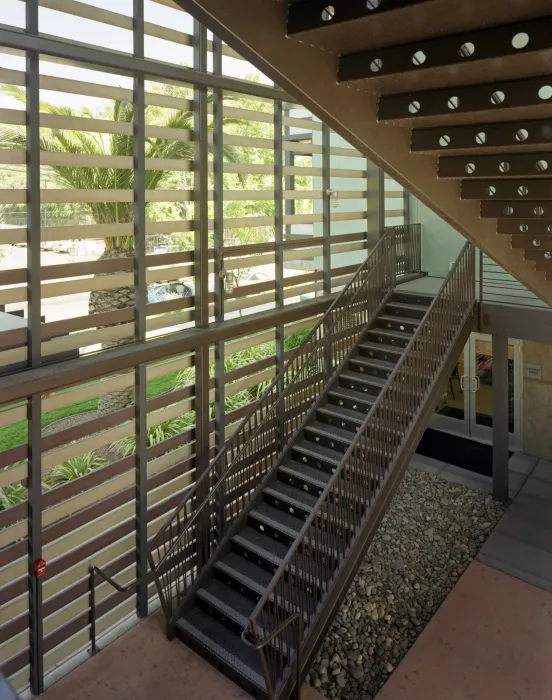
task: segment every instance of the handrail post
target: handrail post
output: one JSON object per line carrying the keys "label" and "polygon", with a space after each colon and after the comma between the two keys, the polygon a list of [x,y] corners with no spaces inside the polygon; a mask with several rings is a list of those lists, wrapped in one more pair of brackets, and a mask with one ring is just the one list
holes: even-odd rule
{"label": "handrail post", "polygon": [[101,650],[97,647],[96,640],[96,617],[95,594],[95,570],[94,566],[89,566],[89,588],[90,610],[90,639],[91,645],[88,653],[92,656],[98,653]]}
{"label": "handrail post", "polygon": [[274,690],[264,650],[264,647],[261,642],[257,621],[255,618],[251,622],[251,628],[255,641],[255,646],[258,650],[260,655],[261,666],[266,685],[267,695],[269,700],[273,700],[275,696]]}

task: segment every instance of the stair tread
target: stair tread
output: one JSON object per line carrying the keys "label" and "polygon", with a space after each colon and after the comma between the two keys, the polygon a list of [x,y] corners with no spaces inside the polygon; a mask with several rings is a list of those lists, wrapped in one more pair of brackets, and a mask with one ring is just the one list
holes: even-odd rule
{"label": "stair tread", "polygon": [[285,464],[279,466],[279,470],[285,474],[288,474],[297,478],[303,478],[313,484],[322,489],[326,486],[331,476],[330,474],[314,467],[294,460],[291,460]]}
{"label": "stair tread", "polygon": [[258,652],[241,641],[240,637],[225,626],[198,608],[193,608],[182,616],[175,624],[179,629],[194,639],[203,647],[262,691],[267,692]]}
{"label": "stair tread", "polygon": [[418,304],[412,304],[399,301],[389,301],[385,306],[391,306],[395,308],[400,308],[412,311],[421,311],[425,312],[428,308],[424,305]]}
{"label": "stair tread", "polygon": [[365,418],[365,414],[354,410],[339,406],[336,406],[332,404],[326,404],[318,408],[318,411],[327,414],[340,418],[352,420],[361,424]]}
{"label": "stair tread", "polygon": [[[397,346],[387,345],[383,343],[364,342],[359,344],[359,349],[369,350],[367,351],[374,350],[380,351],[382,350],[396,354],[399,358],[401,354],[402,356],[403,348],[397,348]],[[354,357],[355,359],[362,356],[358,355]]]}
{"label": "stair tread", "polygon": [[383,378],[374,376],[374,375],[365,374],[358,372],[347,372],[342,372],[339,376],[340,379],[344,379],[350,381],[359,381],[364,384],[381,386],[385,385],[387,380]]}
{"label": "stair tread", "polygon": [[288,552],[288,547],[284,544],[276,541],[260,532],[254,528],[247,526],[232,538],[233,541],[267,559],[277,565],[283,560]]}
{"label": "stair tread", "polygon": [[195,595],[210,603],[220,611],[233,619],[244,627],[247,626],[251,613],[255,610],[256,603],[233,589],[216,578],[213,578],[205,587],[198,590]]}
{"label": "stair tread", "polygon": [[373,404],[376,398],[375,396],[356,391],[345,387],[336,387],[335,389],[331,389],[328,393],[328,395],[337,396],[342,398],[346,398],[354,400],[362,401],[365,403]]}
{"label": "stair tread", "polygon": [[357,355],[349,359],[351,361],[360,363],[365,366],[370,366],[388,371],[392,370],[396,365],[396,363],[391,362],[375,358],[367,358],[361,355]]}
{"label": "stair tread", "polygon": [[391,329],[375,328],[371,328],[367,333],[376,333],[380,334],[384,336],[402,338],[410,340],[413,334],[408,333]]}
{"label": "stair tread", "polygon": [[214,564],[216,568],[224,573],[234,574],[239,579],[255,591],[262,595],[272,579],[273,575],[245,559],[234,552],[230,552]]}
{"label": "stair tread", "polygon": [[304,428],[309,430],[324,434],[325,436],[336,437],[342,441],[352,442],[357,433],[337,426],[330,425],[326,423],[316,421]]}
{"label": "stair tread", "polygon": [[388,321],[389,322],[391,321],[419,325],[420,319],[416,319],[409,317],[398,316],[390,315],[383,314],[383,315],[378,316],[378,320]]}
{"label": "stair tread", "polygon": [[310,441],[303,440],[293,445],[293,448],[299,450],[304,453],[310,454],[315,457],[328,461],[338,466],[341,462],[343,454],[335,450],[331,449]]}
{"label": "stair tread", "polygon": [[317,497],[314,496],[303,490],[281,482],[276,482],[265,489],[265,493],[269,493],[280,498],[286,502],[292,504],[296,504],[309,509],[313,509],[317,502]]}
{"label": "stair tread", "polygon": [[257,507],[250,511],[250,516],[269,524],[286,533],[294,537],[299,533],[303,525],[303,520],[262,501]]}

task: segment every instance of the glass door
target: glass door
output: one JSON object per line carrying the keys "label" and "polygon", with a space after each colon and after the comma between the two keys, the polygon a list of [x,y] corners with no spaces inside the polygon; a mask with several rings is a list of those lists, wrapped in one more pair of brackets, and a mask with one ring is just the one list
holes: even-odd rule
{"label": "glass door", "polygon": [[[491,443],[493,423],[492,406],[493,357],[491,336],[473,333],[462,353],[436,408],[431,424],[434,428]],[[522,365],[520,357],[520,343],[516,341],[509,341],[508,384],[510,449],[519,449],[521,444],[520,426],[521,422],[521,393],[522,379],[519,375]]]}

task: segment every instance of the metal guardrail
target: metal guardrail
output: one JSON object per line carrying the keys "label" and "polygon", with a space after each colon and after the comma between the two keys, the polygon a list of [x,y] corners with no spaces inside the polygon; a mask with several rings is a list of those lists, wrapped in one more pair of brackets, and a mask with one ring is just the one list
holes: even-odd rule
{"label": "metal guardrail", "polygon": [[[312,606],[312,589],[328,592],[339,574],[353,539],[373,516],[372,506],[381,493],[413,425],[444,363],[450,348],[476,305],[476,275],[475,248],[470,244],[466,244],[382,390],[318,501],[252,614],[248,628],[260,649],[267,688],[274,690],[282,680],[282,649],[290,649],[291,631],[288,622],[289,611],[298,612],[305,624],[305,639],[315,615],[322,613]],[[291,584],[298,570],[308,573],[309,586],[295,586]],[[317,527],[323,522],[332,523],[331,527]],[[277,697],[277,693],[269,693],[269,698]],[[272,644],[263,643],[270,636]],[[271,630],[280,630],[278,635]]]}
{"label": "metal guardrail", "polygon": [[[381,304],[395,286],[397,274],[419,271],[421,232],[419,225],[388,229],[353,277],[249,413],[206,470],[197,480],[151,542],[148,553],[150,572],[123,587],[97,566],[89,566],[90,624],[91,655],[97,653],[96,630],[96,577],[101,578],[119,592],[124,593],[138,586],[153,575],[169,628],[174,623],[182,602],[207,563],[224,540],[226,532],[241,513],[247,501],[273,467],[309,414],[314,398],[320,395],[333,380],[350,350],[377,312]],[[287,628],[292,621],[289,617],[283,627]]]}

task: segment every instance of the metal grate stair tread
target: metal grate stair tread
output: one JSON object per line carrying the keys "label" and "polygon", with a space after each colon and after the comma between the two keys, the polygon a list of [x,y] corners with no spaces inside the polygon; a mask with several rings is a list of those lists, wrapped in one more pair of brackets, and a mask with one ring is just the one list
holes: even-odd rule
{"label": "metal grate stair tread", "polygon": [[342,453],[309,441],[303,440],[294,445],[292,449],[294,449],[301,453],[333,464],[337,467],[341,462],[343,457]]}
{"label": "metal grate stair tread", "polygon": [[328,391],[328,395],[340,399],[349,399],[371,405],[375,402],[376,398],[374,395],[353,390],[346,387],[337,387]]}
{"label": "metal grate stair tread", "polygon": [[234,672],[244,678],[262,692],[266,694],[266,686],[261,668],[260,657],[257,651],[244,644],[238,635],[233,632],[210,616],[204,613],[198,608],[194,608],[182,616],[176,623],[176,628],[186,639],[192,647],[196,645]]}
{"label": "metal grate stair tread", "polygon": [[262,502],[254,509],[249,512],[250,517],[295,538],[302,528],[303,524],[303,520],[285,512],[264,502]]}
{"label": "metal grate stair tread", "polygon": [[317,497],[310,494],[303,490],[281,482],[276,482],[263,490],[267,493],[293,506],[311,510],[317,504]]}
{"label": "metal grate stair tread", "polygon": [[369,385],[381,387],[385,385],[386,379],[367,374],[362,374],[358,372],[344,372],[339,375],[339,378],[345,380],[355,382],[359,382],[365,385]]}
{"label": "metal grate stair tread", "polygon": [[[368,352],[373,351],[385,351],[396,355],[398,360],[402,354],[404,349],[402,348],[397,348],[397,346],[387,345],[384,343],[363,342],[359,344],[358,349]],[[363,356],[361,355],[356,355],[355,358],[356,359]]]}
{"label": "metal grate stair tread", "polygon": [[288,548],[285,544],[278,542],[255,529],[248,526],[232,538],[233,542],[278,566],[288,552]]}
{"label": "metal grate stair tread", "polygon": [[332,404],[326,404],[317,409],[317,412],[339,420],[344,419],[354,421],[360,425],[363,421],[365,417],[365,414],[354,410],[339,406],[336,406]]}
{"label": "metal grate stair tread", "polygon": [[266,571],[233,552],[231,552],[215,563],[215,568],[220,572],[234,578],[252,590],[262,595],[272,579],[272,574]]}
{"label": "metal grate stair tread", "polygon": [[[379,328],[372,328],[368,332],[368,334],[378,333],[377,334],[383,337],[392,338],[399,338],[409,340],[412,338],[412,334],[406,332],[387,329]],[[396,320],[395,318],[391,317],[391,320]]]}
{"label": "metal grate stair tread", "polygon": [[384,306],[391,307],[397,309],[403,309],[411,311],[418,311],[424,313],[427,311],[427,307],[424,305],[412,303],[408,303],[400,301],[395,300],[391,300]]}
{"label": "metal grate stair tread", "polygon": [[356,355],[350,358],[350,362],[362,364],[363,366],[370,367],[387,371],[392,371],[396,365],[396,363],[391,362],[383,360],[367,358],[361,355]]}
{"label": "metal grate stair tread", "polygon": [[415,319],[411,317],[388,315],[383,314],[378,316],[378,321],[391,322],[399,322],[404,324],[415,325],[415,326],[419,325],[419,319]]}
{"label": "metal grate stair tread", "polygon": [[335,438],[342,442],[346,442],[350,444],[355,437],[356,433],[346,429],[336,426],[330,425],[326,423],[315,421],[315,422],[305,427],[305,431],[316,434],[323,435],[327,437]]}
{"label": "metal grate stair tread", "polygon": [[248,625],[250,616],[255,608],[255,602],[242,595],[216,578],[213,578],[205,587],[198,590],[196,596],[214,608],[222,615],[231,619],[243,628]]}
{"label": "metal grate stair tread", "polygon": [[306,481],[315,487],[323,490],[326,486],[331,476],[330,474],[322,470],[294,460],[292,460],[285,464],[279,466],[279,472],[287,478],[301,479]]}

